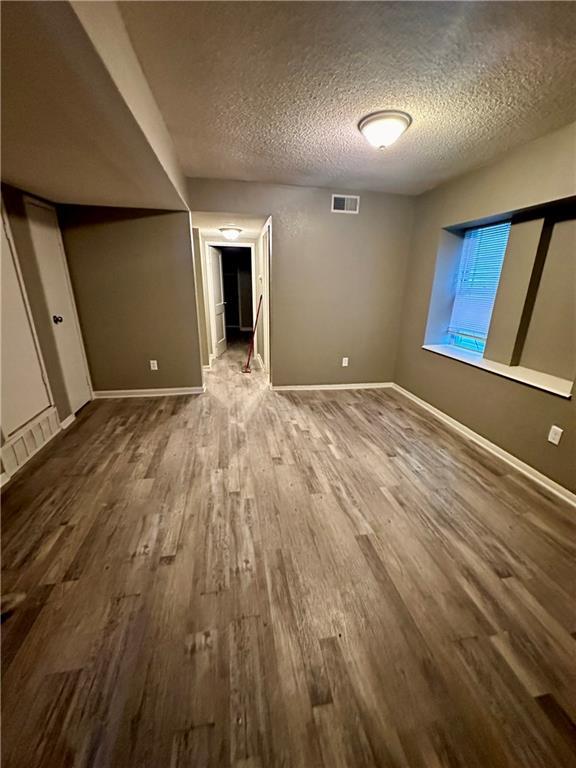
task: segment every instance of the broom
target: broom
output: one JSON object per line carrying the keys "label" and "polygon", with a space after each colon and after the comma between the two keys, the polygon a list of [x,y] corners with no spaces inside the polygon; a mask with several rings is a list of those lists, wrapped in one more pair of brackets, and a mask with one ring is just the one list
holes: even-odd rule
{"label": "broom", "polygon": [[248,356],[246,363],[242,368],[242,373],[251,373],[250,363],[253,352],[255,335],[257,327],[262,301],[262,294],[259,299],[256,317],[252,333]]}

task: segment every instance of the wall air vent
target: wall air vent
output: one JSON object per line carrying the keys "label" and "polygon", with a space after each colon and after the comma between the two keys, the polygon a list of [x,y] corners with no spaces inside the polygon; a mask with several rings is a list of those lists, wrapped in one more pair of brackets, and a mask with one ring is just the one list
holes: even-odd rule
{"label": "wall air vent", "polygon": [[334,194],[332,197],[332,204],[331,211],[338,213],[357,214],[359,210],[360,197],[352,195],[342,195]]}

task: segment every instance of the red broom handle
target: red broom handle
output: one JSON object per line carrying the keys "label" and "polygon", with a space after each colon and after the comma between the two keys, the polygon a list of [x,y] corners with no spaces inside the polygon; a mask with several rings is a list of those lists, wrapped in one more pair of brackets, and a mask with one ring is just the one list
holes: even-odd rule
{"label": "red broom handle", "polygon": [[262,294],[259,299],[256,318],[253,329],[252,334],[248,357],[246,364],[244,367],[244,372],[250,372],[250,362],[253,352],[254,344],[254,340],[258,322],[262,300]]}

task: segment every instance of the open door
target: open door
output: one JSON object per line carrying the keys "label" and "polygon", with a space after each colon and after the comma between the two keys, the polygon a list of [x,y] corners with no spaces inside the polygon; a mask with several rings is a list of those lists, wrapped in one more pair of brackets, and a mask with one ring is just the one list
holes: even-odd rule
{"label": "open door", "polygon": [[264,224],[261,235],[262,261],[262,284],[260,288],[263,298],[261,325],[262,331],[262,342],[261,357],[264,364],[264,368],[270,380],[271,371],[270,348],[270,274],[272,254],[272,218],[270,215]]}
{"label": "open door", "polygon": [[222,268],[222,255],[219,249],[209,246],[208,249],[208,268],[210,303],[210,307],[212,314],[212,321],[213,347],[215,357],[219,357],[227,349],[226,330],[225,307]]}

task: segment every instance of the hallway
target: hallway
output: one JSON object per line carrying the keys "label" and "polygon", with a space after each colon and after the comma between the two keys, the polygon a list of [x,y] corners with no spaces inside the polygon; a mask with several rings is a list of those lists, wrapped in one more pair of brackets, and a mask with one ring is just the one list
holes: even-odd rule
{"label": "hallway", "polygon": [[3,496],[3,590],[24,590],[29,597],[4,625],[3,754],[5,768],[80,766],[210,767],[214,766],[330,768],[368,766],[495,768],[564,768],[574,764],[568,715],[576,717],[575,564],[573,510],[551,501],[507,467],[450,432],[396,392],[388,390],[282,393],[267,390],[264,373],[241,374],[242,354],[233,346],[208,374],[205,396],[93,401],[83,410],[78,423],[34,459]]}

